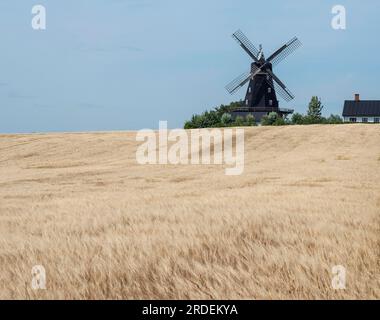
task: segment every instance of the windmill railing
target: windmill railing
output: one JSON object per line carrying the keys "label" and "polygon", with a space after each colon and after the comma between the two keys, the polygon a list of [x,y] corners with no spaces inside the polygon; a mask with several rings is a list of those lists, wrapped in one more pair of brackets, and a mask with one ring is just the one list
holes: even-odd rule
{"label": "windmill railing", "polygon": [[294,112],[294,109],[283,108],[279,108],[279,111],[282,113],[289,113],[287,114],[292,113]]}
{"label": "windmill railing", "polygon": [[245,112],[278,112],[279,110],[278,108],[269,106],[265,107],[249,107],[241,106],[236,108],[232,111]]}

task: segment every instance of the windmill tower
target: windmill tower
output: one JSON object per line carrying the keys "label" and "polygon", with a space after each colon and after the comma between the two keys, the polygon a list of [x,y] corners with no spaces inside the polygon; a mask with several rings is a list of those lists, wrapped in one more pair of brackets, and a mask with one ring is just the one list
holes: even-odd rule
{"label": "windmill tower", "polygon": [[295,98],[294,96],[281,80],[273,73],[273,66],[275,66],[302,45],[301,42],[295,37],[281,47],[266,59],[261,44],[258,50],[239,29],[232,36],[249,56],[253,60],[249,71],[244,73],[235,79],[226,86],[227,91],[231,94],[233,94],[249,82],[244,101],[241,106],[231,113],[235,117],[239,115],[244,117],[250,113],[255,117],[256,121],[260,121],[263,116],[271,112],[275,112],[284,118],[295,111],[291,109],[280,108],[277,98],[277,94],[288,102]]}

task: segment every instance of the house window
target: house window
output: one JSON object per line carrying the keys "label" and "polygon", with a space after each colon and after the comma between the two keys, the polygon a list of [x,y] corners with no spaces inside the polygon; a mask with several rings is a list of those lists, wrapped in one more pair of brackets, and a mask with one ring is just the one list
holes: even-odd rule
{"label": "house window", "polygon": [[268,89],[268,93],[271,93],[272,92],[272,88],[270,86]]}
{"label": "house window", "polygon": [[248,90],[249,93],[251,93],[251,87],[249,87]]}
{"label": "house window", "polygon": [[380,123],[380,118],[374,118],[374,123]]}
{"label": "house window", "polygon": [[349,121],[353,123],[356,123],[357,119],[355,118],[349,118]]}
{"label": "house window", "polygon": [[269,100],[269,106],[272,106],[273,104],[273,100]]}
{"label": "house window", "polygon": [[362,122],[364,123],[368,123],[368,118],[362,118]]}
{"label": "house window", "polygon": [[246,103],[247,106],[249,104],[249,100],[247,98]]}

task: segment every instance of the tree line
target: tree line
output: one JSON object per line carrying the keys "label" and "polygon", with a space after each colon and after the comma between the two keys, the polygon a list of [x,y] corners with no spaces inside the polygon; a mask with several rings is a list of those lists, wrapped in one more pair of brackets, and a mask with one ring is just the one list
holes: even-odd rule
{"label": "tree line", "polygon": [[[245,117],[237,116],[234,120],[230,113],[235,109],[241,105],[241,101],[237,102],[233,102],[228,105],[222,105],[199,115],[195,114],[190,120],[185,122],[184,128],[187,129],[203,128],[224,127],[249,126],[256,126],[257,124],[256,120],[253,115],[250,114]],[[324,107],[319,97],[313,96],[308,106],[306,114],[294,113],[290,119],[285,118],[285,119],[278,115],[276,112],[272,112],[261,118],[261,125],[268,126],[295,125],[326,124],[338,124],[343,123],[343,119],[338,115],[331,114],[329,117],[323,117],[322,112]]]}

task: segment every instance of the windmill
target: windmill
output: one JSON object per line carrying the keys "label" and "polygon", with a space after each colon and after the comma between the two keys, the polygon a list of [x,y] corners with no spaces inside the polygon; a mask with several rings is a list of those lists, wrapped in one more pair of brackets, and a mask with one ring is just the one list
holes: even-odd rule
{"label": "windmill", "polygon": [[232,95],[247,83],[249,83],[244,101],[240,107],[232,111],[233,116],[244,116],[251,114],[255,117],[256,121],[260,121],[263,116],[271,112],[275,112],[284,118],[295,111],[290,109],[279,108],[279,103],[277,99],[277,94],[288,102],[295,98],[294,96],[281,80],[273,73],[273,66],[275,66],[301,46],[301,42],[295,37],[281,47],[266,59],[261,44],[258,50],[239,29],[232,36],[249,56],[253,60],[249,71],[244,73],[235,79],[226,86],[227,91]]}

